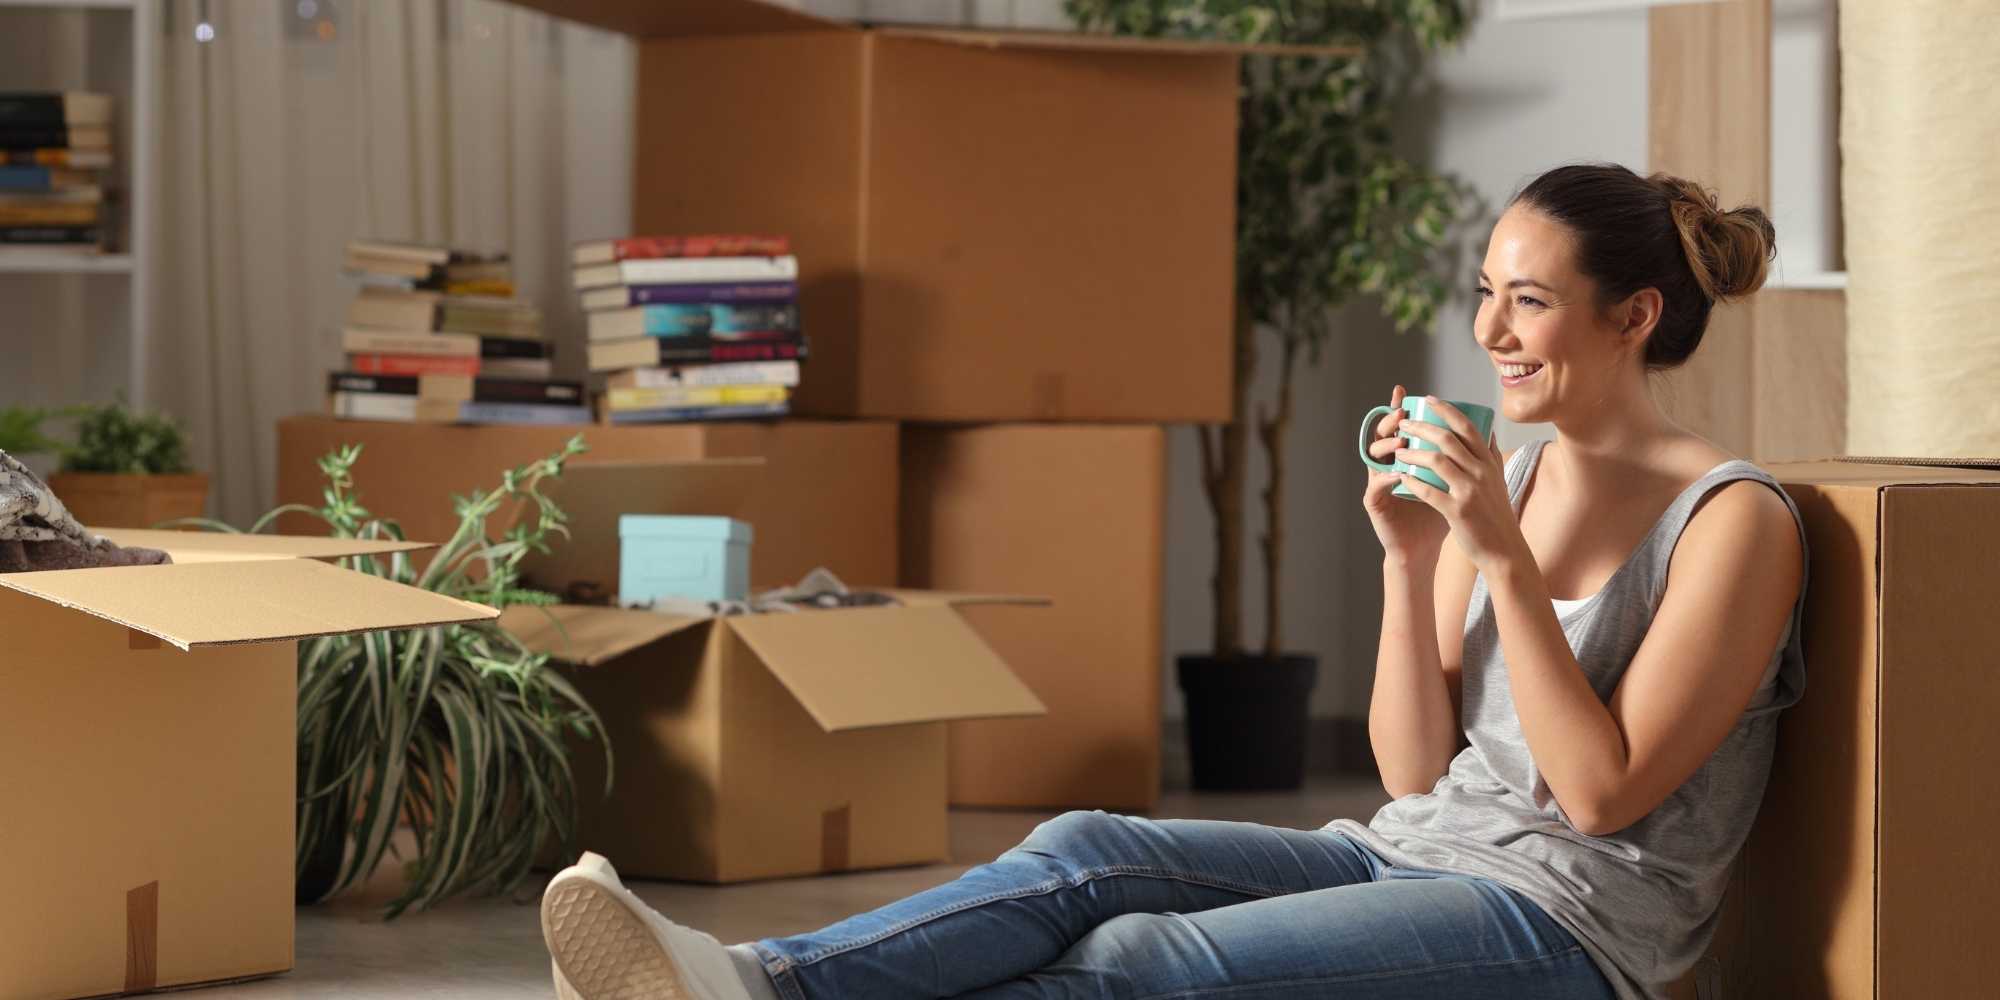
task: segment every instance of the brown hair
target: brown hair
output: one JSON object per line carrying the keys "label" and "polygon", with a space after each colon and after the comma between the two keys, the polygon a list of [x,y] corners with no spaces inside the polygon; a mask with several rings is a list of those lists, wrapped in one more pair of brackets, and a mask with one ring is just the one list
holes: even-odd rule
{"label": "brown hair", "polygon": [[1534,179],[1509,203],[1529,206],[1570,229],[1576,240],[1578,269],[1597,283],[1599,306],[1609,306],[1646,287],[1656,288],[1664,298],[1661,316],[1646,346],[1644,361],[1649,370],[1671,369],[1685,363],[1700,343],[1714,303],[1754,293],[1764,283],[1774,251],[1775,228],[1761,208],[1748,205],[1722,212],[1713,193],[1692,181],[1660,173],[1644,178],[1617,164],[1576,164],[1555,168]]}

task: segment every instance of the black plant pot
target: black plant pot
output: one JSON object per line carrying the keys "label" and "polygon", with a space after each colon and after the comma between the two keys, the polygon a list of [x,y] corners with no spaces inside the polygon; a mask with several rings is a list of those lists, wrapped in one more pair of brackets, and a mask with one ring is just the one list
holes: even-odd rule
{"label": "black plant pot", "polygon": [[1189,655],[1177,659],[1179,685],[1184,695],[1193,786],[1202,791],[1292,790],[1302,787],[1305,767],[1309,696],[1317,677],[1316,656],[1288,655],[1275,659],[1246,656],[1225,658]]}

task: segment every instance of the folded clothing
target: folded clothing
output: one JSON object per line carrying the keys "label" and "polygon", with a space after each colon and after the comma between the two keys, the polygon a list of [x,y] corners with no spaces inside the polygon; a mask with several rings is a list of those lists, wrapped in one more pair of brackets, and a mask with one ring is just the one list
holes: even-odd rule
{"label": "folded clothing", "polygon": [[797,585],[771,589],[744,600],[708,601],[684,598],[662,597],[627,603],[625,607],[649,610],[662,614],[689,617],[725,616],[771,613],[788,613],[806,609],[867,606],[892,606],[901,603],[888,594],[850,589],[830,571],[822,567],[812,571]]}
{"label": "folded clothing", "polygon": [[121,547],[85,529],[38,476],[12,456],[0,450],[0,573],[171,563],[168,553],[153,549]]}

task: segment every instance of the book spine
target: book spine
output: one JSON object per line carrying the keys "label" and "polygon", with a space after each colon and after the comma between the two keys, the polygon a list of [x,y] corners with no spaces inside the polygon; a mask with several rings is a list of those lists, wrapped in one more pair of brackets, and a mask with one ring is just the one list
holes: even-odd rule
{"label": "book spine", "polygon": [[613,260],[636,260],[670,258],[749,256],[778,256],[790,253],[790,240],[785,237],[734,235],[707,235],[682,237],[629,237],[612,241]]}
{"label": "book spine", "polygon": [[329,395],[329,408],[331,415],[341,418],[411,422],[417,420],[419,400],[414,396],[387,395],[347,391],[339,391]]}
{"label": "book spine", "polygon": [[629,285],[692,283],[730,283],[756,281],[795,280],[797,276],[796,258],[789,256],[751,257],[669,258],[624,261],[617,265],[622,283]]}
{"label": "book spine", "polygon": [[614,388],[661,389],[693,386],[752,385],[796,386],[799,381],[799,364],[794,361],[767,362],[694,366],[683,368],[654,368],[630,369],[615,376]]}
{"label": "book spine", "polygon": [[666,407],[636,410],[615,411],[610,414],[610,421],[615,424],[638,423],[659,423],[767,418],[785,416],[789,411],[789,403],[768,403],[760,404],[685,407]]}
{"label": "book spine", "polygon": [[64,126],[67,122],[63,98],[61,94],[24,93],[20,94],[0,94],[0,128],[12,128]]}
{"label": "book spine", "polygon": [[731,385],[727,386],[700,386],[657,389],[611,389],[606,396],[607,405],[614,411],[637,410],[672,407],[731,405],[760,405],[786,401],[789,394],[785,387],[772,385]]}
{"label": "book spine", "polygon": [[533,359],[550,357],[551,345],[546,340],[503,337],[479,335],[479,357],[488,358]]}
{"label": "book spine", "polygon": [[695,364],[731,362],[791,360],[806,357],[806,345],[802,342],[753,342],[741,343],[719,342],[700,344],[678,344],[672,341],[661,340],[659,348],[659,361],[661,365]]}
{"label": "book spine", "polygon": [[0,191],[15,192],[45,193],[53,190],[53,176],[50,167],[36,165],[9,165],[0,167]]}
{"label": "book spine", "polygon": [[798,290],[796,282],[778,281],[774,282],[747,282],[699,283],[659,285],[639,284],[625,286],[629,305],[692,303],[778,302],[796,299]]}
{"label": "book spine", "polygon": [[106,168],[111,164],[109,152],[93,151],[80,151],[58,148],[14,149],[0,146],[0,164],[30,165],[84,169]]}
{"label": "book spine", "polygon": [[98,204],[81,201],[62,201],[37,204],[10,203],[0,205],[0,225],[17,226],[94,226],[99,220],[100,208]]}
{"label": "book spine", "polygon": [[0,122],[0,148],[14,151],[50,148],[62,149],[70,146],[70,134],[66,125],[58,124],[14,125]]}
{"label": "book spine", "polygon": [[414,376],[430,374],[474,376],[480,372],[480,362],[477,358],[366,353],[348,355],[349,368],[356,374],[403,376]]}
{"label": "book spine", "polygon": [[585,398],[582,385],[572,382],[551,382],[527,379],[477,378],[473,385],[473,402],[504,404],[574,405],[581,406]]}
{"label": "book spine", "polygon": [[16,226],[0,225],[0,245],[95,245],[102,241],[102,230],[93,226]]}
{"label": "book spine", "polygon": [[706,304],[673,304],[644,306],[642,314],[645,334],[649,336],[671,336],[707,332],[713,334],[770,331],[789,333],[798,329],[796,307],[789,305],[767,305],[710,303]]}
{"label": "book spine", "polygon": [[459,421],[463,423],[561,425],[590,423],[591,411],[587,406],[483,402],[476,401],[460,405],[458,413]]}

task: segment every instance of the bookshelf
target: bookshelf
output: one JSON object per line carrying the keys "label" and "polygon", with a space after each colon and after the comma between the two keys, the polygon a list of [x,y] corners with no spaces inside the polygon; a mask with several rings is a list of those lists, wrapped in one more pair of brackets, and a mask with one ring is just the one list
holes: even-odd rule
{"label": "bookshelf", "polygon": [[0,350],[21,352],[28,358],[0,376],[0,404],[45,404],[105,400],[121,394],[134,405],[147,406],[144,376],[152,357],[148,301],[152,273],[151,218],[156,185],[150,81],[155,78],[161,26],[159,0],[0,0],[0,90],[93,90],[114,97],[113,165],[105,181],[119,196],[110,253],[87,255],[11,246],[0,250],[0,294],[17,321],[0,324]]}

